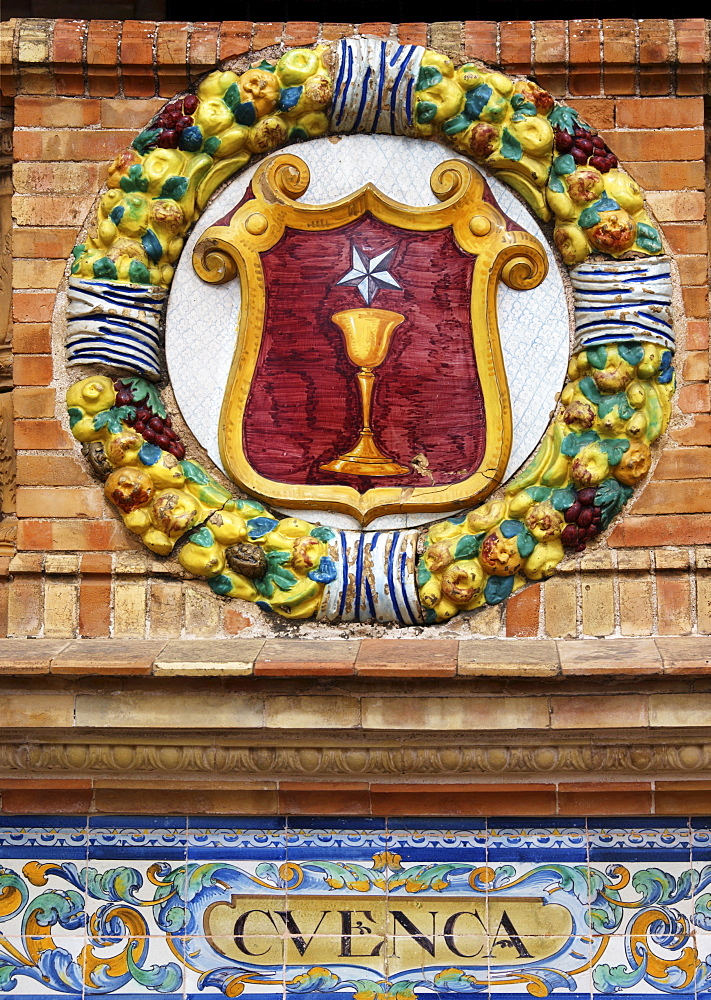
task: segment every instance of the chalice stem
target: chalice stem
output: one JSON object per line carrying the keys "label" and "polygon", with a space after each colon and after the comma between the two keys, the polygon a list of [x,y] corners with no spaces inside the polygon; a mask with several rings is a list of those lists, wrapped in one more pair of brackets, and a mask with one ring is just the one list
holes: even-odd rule
{"label": "chalice stem", "polygon": [[372,430],[370,422],[372,411],[372,401],[374,386],[375,376],[371,369],[366,368],[362,368],[358,374],[358,378],[361,397],[362,417],[362,425],[361,436],[367,435],[372,437]]}

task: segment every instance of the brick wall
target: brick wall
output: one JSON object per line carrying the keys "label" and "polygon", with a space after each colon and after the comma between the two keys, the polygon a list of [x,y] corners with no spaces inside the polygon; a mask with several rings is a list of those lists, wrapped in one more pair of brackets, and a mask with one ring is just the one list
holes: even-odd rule
{"label": "brick wall", "polygon": [[[304,45],[360,32],[430,45],[458,59],[479,58],[514,75],[530,75],[599,129],[623,165],[646,190],[649,204],[678,263],[687,322],[680,321],[679,384],[673,419],[652,478],[596,550],[566,563],[559,575],[544,585],[532,585],[505,604],[437,628],[439,633],[522,636],[684,635],[711,632],[711,408],[709,396],[708,228],[704,191],[709,167],[704,124],[704,95],[708,90],[710,22],[701,19],[374,24],[256,23],[233,21],[220,24],[98,20],[86,21],[19,19],[1,24],[2,106],[5,118],[14,113],[12,332],[16,500],[14,494],[6,393],[0,396],[0,474],[4,480],[3,520],[0,524],[0,634],[12,636],[165,637],[201,635],[265,635],[286,629],[252,606],[217,599],[202,582],[188,579],[175,562],[154,559],[127,533],[85,468],[64,416],[60,321],[52,322],[56,297],[65,275],[66,258],[106,176],[108,161],[128,144],[163,101],[221,62],[269,47]],[[329,635],[325,626],[309,626],[311,634]]]}

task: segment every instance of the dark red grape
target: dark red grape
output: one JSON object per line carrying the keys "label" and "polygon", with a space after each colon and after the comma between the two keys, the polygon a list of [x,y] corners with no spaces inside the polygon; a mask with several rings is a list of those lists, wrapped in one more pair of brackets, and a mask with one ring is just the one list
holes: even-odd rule
{"label": "dark red grape", "polygon": [[610,169],[615,169],[618,165],[618,160],[616,156],[612,153],[608,153],[607,159]]}
{"label": "dark red grape", "polygon": [[601,156],[594,156],[590,158],[589,165],[602,173],[606,173],[610,169],[606,158]]}
{"label": "dark red grape", "polygon": [[164,418],[164,422],[165,426],[169,428],[172,427],[172,418],[168,415]]}
{"label": "dark red grape", "polygon": [[558,131],[555,138],[557,150],[562,153],[569,152],[574,143],[573,137],[564,131]]}
{"label": "dark red grape", "polygon": [[169,449],[171,443],[169,439],[166,435],[162,434],[157,434],[155,443],[160,447],[165,450]]}
{"label": "dark red grape", "polygon": [[589,506],[594,503],[595,495],[597,491],[596,488],[584,488],[578,492],[577,497],[578,501],[584,506]]}
{"label": "dark red grape", "polygon": [[596,149],[605,150],[605,145],[604,141],[601,137],[596,135],[591,138],[592,144]]}
{"label": "dark red grape", "polygon": [[149,428],[146,428],[141,432],[145,440],[152,444],[156,442],[156,433]]}
{"label": "dark red grape", "polygon": [[568,524],[563,531],[561,535],[561,542],[566,546],[576,545],[578,542],[579,533],[576,524]]}
{"label": "dark red grape", "polygon": [[181,116],[175,124],[175,129],[181,131],[188,127],[192,125],[192,118],[185,116]]}
{"label": "dark red grape", "polygon": [[587,162],[589,154],[586,153],[582,150],[576,146],[571,149],[571,154],[575,163],[580,166],[585,165]]}
{"label": "dark red grape", "polygon": [[581,510],[576,522],[580,528],[589,528],[592,523],[594,511],[592,507],[588,506],[581,509]]}
{"label": "dark red grape", "polygon": [[143,421],[147,421],[151,415],[150,411],[145,408],[139,408],[137,411],[137,419]]}
{"label": "dark red grape", "polygon": [[593,145],[592,141],[588,138],[578,138],[575,144],[577,148],[581,150],[589,156],[593,153]]}
{"label": "dark red grape", "polygon": [[157,433],[162,433],[163,429],[163,421],[158,416],[153,416],[149,421],[148,426]]}
{"label": "dark red grape", "polygon": [[582,509],[581,505],[579,501],[576,501],[566,510],[564,516],[567,523],[576,523]]}
{"label": "dark red grape", "polygon": [[183,108],[186,114],[192,114],[197,109],[199,101],[196,95],[190,94],[185,97],[183,101]]}
{"label": "dark red grape", "polygon": [[162,148],[177,148],[179,143],[179,135],[174,130],[170,129],[163,132],[158,138],[157,145]]}
{"label": "dark red grape", "polygon": [[131,395],[124,390],[120,390],[116,396],[116,402],[115,400],[117,406],[123,406],[128,405],[131,401]]}
{"label": "dark red grape", "polygon": [[144,423],[142,421],[136,420],[135,424],[134,425],[134,429],[139,433],[143,434],[145,427]]}

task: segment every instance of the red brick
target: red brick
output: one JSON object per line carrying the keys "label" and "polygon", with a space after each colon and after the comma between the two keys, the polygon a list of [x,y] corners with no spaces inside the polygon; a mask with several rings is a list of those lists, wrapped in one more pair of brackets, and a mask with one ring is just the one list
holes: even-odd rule
{"label": "red brick", "polygon": [[603,24],[603,85],[606,94],[634,94],[636,87],[636,52],[635,21],[628,19],[604,19]]}
{"label": "red brick", "polygon": [[13,263],[13,286],[17,289],[56,289],[62,279],[66,266],[66,260],[28,260],[16,258]]}
{"label": "red brick", "polygon": [[[687,256],[679,256],[676,258],[682,284],[690,286],[698,286],[706,283],[708,274],[708,262],[706,257],[702,255],[689,255]],[[687,349],[692,349],[688,343],[689,337],[689,332],[687,328]],[[694,320],[690,322],[704,322],[702,321]]]}
{"label": "red brick", "polygon": [[588,816],[645,815],[650,813],[652,808],[652,790],[648,783],[641,787],[637,786],[633,783],[626,783],[632,787],[619,787],[615,784],[601,786],[593,786],[588,790],[582,789],[574,791],[568,790],[567,784],[560,784],[558,792],[558,816],[575,816],[584,815]]}
{"label": "red brick", "polygon": [[51,339],[50,328],[48,324],[31,323],[23,324],[17,323],[13,324],[12,337],[13,348],[19,353],[28,354],[33,353],[42,354],[51,352]]}
{"label": "red brick", "polygon": [[219,44],[219,58],[223,60],[241,55],[249,50],[250,40],[253,27],[252,21],[222,21],[220,25]]}
{"label": "red brick", "polygon": [[76,443],[71,435],[66,432],[59,422],[54,420],[17,420],[14,427],[15,447],[19,449],[36,450],[57,450],[73,448]]}
{"label": "red brick", "polygon": [[100,123],[100,101],[74,97],[29,97],[17,96],[14,106],[14,127],[29,127],[36,126],[53,128],[64,127],[78,127]]}
{"label": "red brick", "polygon": [[670,21],[661,19],[646,19],[638,21],[639,35],[640,91],[642,95],[666,94],[670,92],[671,78],[669,63],[671,54],[670,39]]}
{"label": "red brick", "polygon": [[550,785],[548,791],[529,791],[526,785],[520,785],[502,792],[489,791],[485,785],[475,792],[469,791],[459,792],[456,785],[442,787],[423,795],[421,791],[380,793],[376,784],[371,789],[371,810],[373,815],[382,816],[424,815],[433,816],[519,816],[554,815],[556,806],[555,785]]}
{"label": "red brick", "polygon": [[153,41],[156,30],[155,22],[127,20],[123,22],[120,47],[121,72],[124,92],[127,97],[150,97],[156,93],[155,79],[153,73]]}
{"label": "red brick", "polygon": [[189,57],[191,76],[192,80],[201,73],[214,68],[217,62],[217,49],[220,27],[219,22],[200,22],[193,24],[190,39]]}
{"label": "red brick", "polygon": [[572,95],[593,95],[599,93],[601,88],[600,71],[600,26],[597,20],[588,19],[569,21],[569,88]]}
{"label": "red brick", "polygon": [[686,448],[667,448],[662,454],[654,474],[654,479],[672,480],[711,477],[711,448],[694,447]]}
{"label": "red brick", "polygon": [[13,251],[17,257],[32,258],[67,258],[76,242],[76,228],[15,227],[12,232],[12,239]]}
{"label": "red brick", "polygon": [[319,29],[319,22],[311,21],[290,21],[285,24],[284,38],[283,40],[285,45],[294,47],[309,46],[313,44],[317,41]]}
{"label": "red brick", "polygon": [[16,386],[12,394],[15,416],[22,418],[44,418],[53,417],[55,412],[55,391],[51,388],[32,386]]}
{"label": "red brick", "polygon": [[322,790],[293,790],[279,787],[279,813],[283,815],[348,815],[361,816],[370,814],[370,794],[367,788],[350,788],[339,790],[329,787]]}
{"label": "red brick", "polygon": [[615,102],[610,98],[571,98],[566,102],[577,111],[585,122],[597,129],[614,128]]}
{"label": "red brick", "polygon": [[709,316],[709,307],[708,296],[709,294],[708,285],[696,287],[682,287],[682,296],[687,317],[702,318]]}
{"label": "red brick", "polygon": [[685,160],[704,159],[704,134],[702,129],[687,130],[641,129],[627,131],[618,129],[613,132],[604,132],[603,136],[623,164],[629,161],[670,160]]}
{"label": "red brick", "polygon": [[19,487],[17,491],[17,516],[23,518],[78,518],[94,518],[101,517],[103,510],[103,497],[99,486],[83,488],[67,488],[53,485],[49,487]]}
{"label": "red brick", "polygon": [[697,191],[647,191],[647,199],[657,221],[661,222],[672,221],[699,221],[705,218],[705,200],[703,192]]}
{"label": "red brick", "polygon": [[699,445],[708,446],[711,436],[711,415],[705,414],[696,414],[689,426],[670,431],[670,437],[675,441],[683,445],[694,446]]}
{"label": "red brick", "polygon": [[398,26],[398,41],[402,44],[412,44],[421,45],[426,47],[428,42],[427,35],[428,26],[426,22],[415,22],[411,23],[400,23]]}
{"label": "red brick", "polygon": [[708,351],[697,351],[688,354],[684,362],[683,371],[683,377],[686,382],[699,381],[708,381],[709,375],[709,358]]}
{"label": "red brick", "polygon": [[567,87],[566,81],[567,73],[566,45],[567,41],[567,23],[563,21],[536,21],[535,31],[534,71],[537,83],[556,96],[561,96],[565,94]]}
{"label": "red brick", "polygon": [[158,26],[156,53],[158,67],[159,95],[166,97],[171,97],[177,92],[186,88],[188,84],[187,69],[187,52],[188,32],[187,23],[171,22],[161,22]]}
{"label": "red brick", "polygon": [[87,42],[88,87],[90,95],[100,97],[113,97],[119,93],[119,68],[118,48],[121,22],[117,20],[93,20],[89,20],[89,30]]}
{"label": "red brick", "polygon": [[85,33],[87,28],[87,22],[58,19],[54,23],[53,43],[54,82],[57,94],[62,95],[83,94],[84,90],[83,57],[82,53]]}
{"label": "red brick", "polygon": [[115,521],[74,521],[69,519],[59,522],[31,520],[21,520],[18,525],[18,547],[25,550],[76,551],[111,551],[136,549],[140,548],[140,542],[125,529],[122,523]]}
{"label": "red brick", "polygon": [[634,128],[696,128],[703,127],[704,117],[704,105],[703,98],[689,97],[681,99],[677,97],[663,98],[646,98],[621,99],[617,103],[617,127]]}
{"label": "red brick", "polygon": [[711,481],[695,479],[678,481],[673,490],[669,489],[668,483],[652,481],[648,483],[634,504],[633,515],[675,513],[704,513],[711,512]]}
{"label": "red brick", "polygon": [[324,41],[334,41],[353,34],[354,28],[354,24],[340,23],[333,23],[325,22],[322,26],[322,37]]}
{"label": "red brick", "polygon": [[709,412],[710,404],[708,385],[703,385],[694,384],[690,385],[682,386],[678,393],[678,404],[680,409],[685,413]]}
{"label": "red brick", "polygon": [[678,20],[674,22],[677,50],[677,70],[676,89],[678,95],[696,94],[703,95],[707,93],[708,65],[709,60],[707,23],[703,18]]}
{"label": "red brick", "polygon": [[15,355],[13,363],[13,376],[16,384],[31,386],[36,385],[45,386],[51,383],[53,375],[53,360],[51,356],[32,354],[28,355]]}
{"label": "red brick", "polygon": [[699,351],[708,349],[709,343],[709,325],[707,320],[687,320],[687,333],[686,342],[687,350]]}
{"label": "red brick", "polygon": [[648,547],[668,545],[702,545],[711,543],[711,517],[707,514],[689,514],[682,515],[630,516],[617,523],[607,541],[610,547]]}
{"label": "red brick", "polygon": [[13,196],[13,213],[16,224],[20,225],[35,226],[45,220],[49,226],[79,226],[86,217],[95,197],[95,191],[80,198],[73,194],[50,195],[28,194],[17,194]]}
{"label": "red brick", "polygon": [[255,675],[283,676],[288,675],[325,676],[345,676],[354,674],[359,645],[358,641],[334,640],[327,643],[315,640],[274,640],[266,641],[255,663],[254,670]]}
{"label": "red brick", "polygon": [[79,618],[79,634],[84,637],[94,638],[110,636],[111,612],[111,575],[105,574],[93,574],[86,576],[82,575],[80,587]]}
{"label": "red brick", "polygon": [[700,162],[626,162],[625,167],[644,190],[668,191],[686,189],[704,190],[704,164]]}
{"label": "red brick", "polygon": [[28,322],[33,323],[51,320],[56,297],[53,292],[16,291],[13,295],[13,320],[19,322]]}
{"label": "red brick", "polygon": [[362,639],[356,661],[356,673],[360,675],[385,676],[401,673],[408,676],[453,676],[456,672],[458,653],[458,643],[454,640]]}
{"label": "red brick", "polygon": [[656,571],[658,631],[660,635],[679,635],[688,634],[691,628],[690,613],[691,598],[689,573],[685,572],[667,571]]}
{"label": "red brick", "polygon": [[501,34],[500,41],[501,64],[506,71],[517,75],[525,75],[531,72],[531,21],[502,21],[500,27]]}
{"label": "red brick", "polygon": [[101,123],[103,128],[112,129],[126,129],[133,128],[140,130],[148,123],[151,118],[163,108],[166,102],[161,97],[142,99],[135,98],[129,99],[120,98],[101,100]]}
{"label": "red brick", "polygon": [[17,479],[18,485],[44,485],[49,482],[54,486],[87,486],[95,482],[90,475],[83,460],[74,455],[66,454],[59,456],[49,454],[37,455],[19,454],[17,458]]}
{"label": "red brick", "polygon": [[263,48],[278,44],[281,40],[284,27],[283,22],[258,22],[254,24],[254,33],[252,39],[252,50],[256,52]]}
{"label": "red brick", "polygon": [[363,35],[368,35],[386,38],[388,37],[392,26],[390,22],[366,22],[358,25],[358,34]]}
{"label": "red brick", "polygon": [[506,603],[505,611],[506,615],[506,636],[533,637],[538,635],[541,592],[541,584],[535,584],[524,588],[512,596]]}
{"label": "red brick", "polygon": [[464,52],[466,57],[475,59],[494,64],[498,63],[497,41],[499,21],[464,21]]}
{"label": "red brick", "polygon": [[[90,163],[39,161],[41,162],[18,162],[13,165],[13,180],[15,192],[21,194],[85,194],[91,189],[98,190],[106,178],[108,167],[104,164]],[[26,225],[18,208],[21,203],[19,199],[13,205],[17,226]],[[53,256],[66,257],[65,252]],[[15,256],[19,258],[24,256],[16,251]],[[36,252],[29,256],[38,257]]]}
{"label": "red brick", "polygon": [[15,133],[15,154],[17,159],[32,160],[104,161],[113,157],[130,144],[135,135],[135,130],[102,130],[89,130],[82,132],[71,130],[48,130],[28,132],[19,131]]}
{"label": "red brick", "polygon": [[55,814],[86,815],[89,811],[92,801],[91,787],[70,789],[42,789],[37,787],[24,790],[8,790],[6,785],[2,792],[2,814],[43,814],[50,815]]}
{"label": "red brick", "polygon": [[113,640],[100,637],[96,640],[82,638],[69,643],[59,652],[53,656],[51,663],[51,673],[64,675],[103,674],[150,675],[154,662],[165,647],[165,641],[147,641]]}
{"label": "red brick", "polygon": [[666,223],[663,228],[671,247],[674,252],[684,254],[706,254],[708,246],[707,230],[705,226],[697,224],[679,223]]}

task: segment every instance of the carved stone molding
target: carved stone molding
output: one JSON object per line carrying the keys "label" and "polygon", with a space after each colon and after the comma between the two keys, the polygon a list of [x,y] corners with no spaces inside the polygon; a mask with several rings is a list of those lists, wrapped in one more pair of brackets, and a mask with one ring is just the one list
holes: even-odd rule
{"label": "carved stone molding", "polygon": [[310,746],[173,744],[118,742],[21,742],[0,744],[0,776],[19,776],[19,772],[37,777],[80,774],[86,777],[142,775],[152,772],[174,777],[209,774],[220,780],[282,779],[298,777],[319,780],[338,777],[376,780],[393,776],[416,779],[431,777],[458,779],[486,775],[554,775],[694,774],[711,768],[711,741],[689,739],[628,743],[622,738],[601,745],[583,741],[510,746],[497,745],[401,747],[394,744],[374,746]]}

